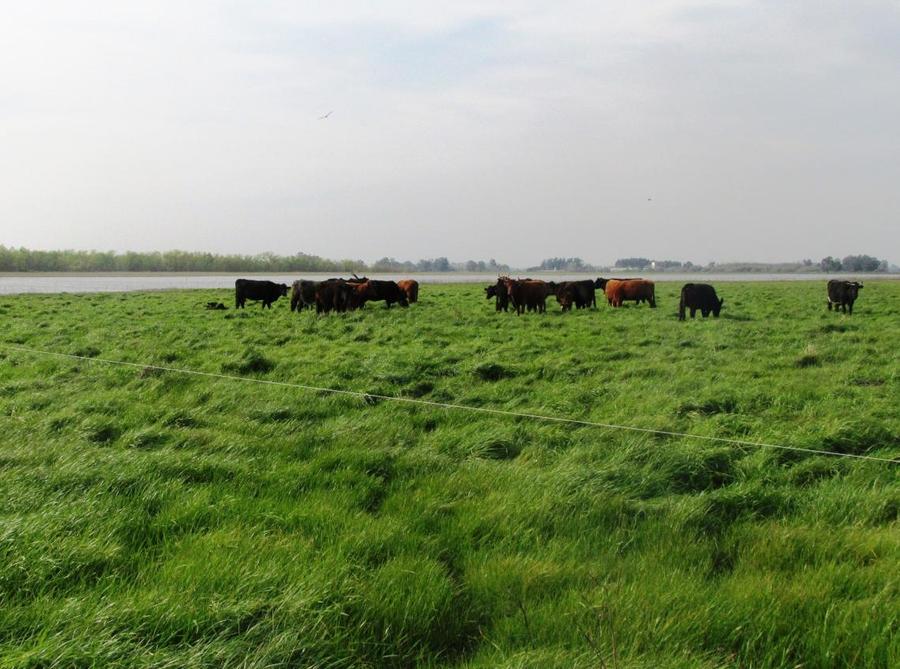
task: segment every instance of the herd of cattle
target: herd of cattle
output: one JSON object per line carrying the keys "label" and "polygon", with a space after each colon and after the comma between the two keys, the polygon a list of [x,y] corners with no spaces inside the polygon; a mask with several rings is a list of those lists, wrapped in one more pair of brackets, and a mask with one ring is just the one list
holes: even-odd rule
{"label": "herd of cattle", "polygon": [[[287,284],[239,278],[235,283],[235,308],[244,308],[247,300],[262,302],[263,308],[268,307],[280,297],[290,295],[291,312],[315,308],[317,313],[342,312],[361,308],[369,301],[384,301],[388,309],[394,302],[406,307],[418,301],[418,282],[414,280],[390,281],[368,279],[354,275],[349,279],[334,278],[321,281],[297,280],[289,288]],[[621,307],[625,301],[647,302],[652,309],[656,307],[655,283],[641,278],[617,278],[558,282],[500,276],[495,283],[485,288],[486,299],[494,298],[496,311],[508,311],[511,306],[518,316],[526,312],[545,312],[548,297],[554,296],[563,311],[596,307],[596,291],[602,291],[610,307]],[[684,320],[688,311],[693,319],[699,310],[704,318],[711,315],[718,317],[724,303],[710,284],[688,283],[681,288],[678,320]],[[827,307],[851,314],[862,283],[831,279],[827,285]],[[206,308],[222,309],[225,305],[209,303]]]}
{"label": "herd of cattle", "polygon": [[354,274],[352,279],[333,278],[322,281],[312,281],[302,280],[294,281],[291,287],[269,281],[238,279],[235,283],[235,300],[236,308],[244,308],[247,300],[262,302],[263,308],[268,307],[281,296],[287,296],[290,289],[290,311],[301,311],[308,308],[315,308],[317,313],[340,312],[358,309],[370,301],[384,301],[388,307],[397,302],[403,307],[418,301],[418,282],[414,280],[394,281],[371,280],[365,277],[358,277]]}

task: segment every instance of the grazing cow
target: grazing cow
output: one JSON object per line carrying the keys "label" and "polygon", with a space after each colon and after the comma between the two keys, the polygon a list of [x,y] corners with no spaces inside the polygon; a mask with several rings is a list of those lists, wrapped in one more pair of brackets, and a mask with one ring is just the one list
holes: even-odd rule
{"label": "grazing cow", "polygon": [[679,310],[679,320],[685,320],[685,311],[689,308],[691,319],[695,318],[696,311],[700,310],[705,319],[711,312],[717,319],[725,299],[719,299],[713,286],[705,284],[686,283],[681,291]]}
{"label": "grazing cow", "polygon": [[343,312],[351,308],[355,287],[342,279],[329,279],[324,281],[317,283],[315,287],[315,301],[317,313],[327,313],[331,311]]}
{"label": "grazing cow", "polygon": [[839,308],[844,313],[848,313],[852,315],[853,305],[858,296],[858,291],[864,287],[861,283],[834,279],[827,282],[827,304],[829,311],[833,308],[836,312]]}
{"label": "grazing cow", "polygon": [[615,307],[621,307],[625,300],[634,300],[638,305],[642,300],[647,300],[652,308],[656,308],[655,291],[655,284],[651,281],[640,279],[631,279],[625,280],[609,279],[605,286],[605,293],[609,304]]}
{"label": "grazing cow", "polygon": [[[580,281],[568,281],[555,284],[551,283],[558,302],[562,305],[564,311],[570,309],[573,303],[577,309],[584,309],[592,306],[596,308],[595,282],[590,280],[582,280]],[[564,299],[568,306],[563,304]]]}
{"label": "grazing cow", "polygon": [[317,282],[306,280],[293,281],[291,289],[290,306],[292,312],[314,307],[316,303],[315,295]]}
{"label": "grazing cow", "polygon": [[289,287],[285,284],[279,284],[269,281],[238,279],[235,283],[235,300],[236,308],[244,308],[246,300],[257,301],[262,301],[262,308],[271,308],[271,304],[281,296],[287,296]]}
{"label": "grazing cow", "polygon": [[560,304],[562,311],[570,311],[573,305],[576,301],[576,294],[574,288],[570,285],[564,285],[556,287],[555,293],[557,302]]}
{"label": "grazing cow", "polygon": [[416,280],[409,279],[405,280],[397,281],[397,285],[406,296],[408,303],[416,303],[418,300],[418,293],[419,285]]}
{"label": "grazing cow", "polygon": [[505,282],[510,300],[516,310],[517,316],[527,311],[546,312],[546,299],[553,291],[553,285],[543,281],[526,279],[522,280],[514,280],[507,278]]}
{"label": "grazing cow", "polygon": [[496,283],[485,288],[486,299],[495,298],[495,309],[497,312],[502,311],[507,312],[509,304],[509,295],[505,281],[509,277],[499,277]]}
{"label": "grazing cow", "polygon": [[406,295],[400,288],[396,282],[369,279],[365,283],[357,284],[355,286],[354,300],[356,301],[356,306],[360,306],[367,301],[385,301],[387,309],[394,303],[398,303],[403,307],[408,307],[409,303]]}

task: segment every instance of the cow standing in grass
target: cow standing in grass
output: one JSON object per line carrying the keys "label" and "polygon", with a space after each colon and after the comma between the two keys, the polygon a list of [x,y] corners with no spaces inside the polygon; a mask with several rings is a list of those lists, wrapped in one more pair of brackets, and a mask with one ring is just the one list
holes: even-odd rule
{"label": "cow standing in grass", "polygon": [[293,282],[291,290],[290,307],[292,312],[295,311],[299,312],[307,308],[313,308],[316,303],[315,298],[316,282],[307,280],[299,280]]}
{"label": "cow standing in grass", "polygon": [[499,277],[496,283],[485,288],[486,299],[495,298],[495,309],[497,312],[501,311],[508,312],[509,304],[509,293],[505,282],[509,277]]}
{"label": "cow standing in grass", "polygon": [[236,308],[244,308],[246,300],[262,302],[262,308],[271,308],[271,304],[281,296],[287,296],[289,288],[286,284],[280,284],[269,281],[238,279],[235,283],[235,302]]}
{"label": "cow standing in grass", "polygon": [[515,309],[518,316],[527,311],[535,311],[541,313],[546,311],[546,299],[553,291],[553,285],[543,281],[527,279],[521,280],[513,280],[507,278],[504,282],[506,286],[510,301]]}
{"label": "cow standing in grass", "polygon": [[408,307],[409,303],[406,295],[400,288],[396,282],[369,279],[363,283],[353,284],[353,300],[350,308],[360,307],[369,301],[384,301],[387,309],[393,304],[398,302],[401,307]]}
{"label": "cow standing in grass", "polygon": [[578,281],[566,281],[558,283],[549,282],[552,288],[558,302],[564,311],[570,310],[573,305],[578,309],[584,309],[596,306],[595,282],[591,280],[582,280]]}
{"label": "cow standing in grass", "polygon": [[841,312],[852,315],[854,302],[858,297],[858,291],[864,287],[861,283],[841,280],[833,280],[828,280],[827,289],[827,303],[829,311],[840,309]]}
{"label": "cow standing in grass", "polygon": [[711,312],[714,317],[718,318],[725,299],[719,299],[713,286],[706,284],[689,283],[684,285],[681,291],[679,310],[679,320],[684,321],[686,310],[690,310],[691,319],[695,318],[696,311],[700,310],[705,319]]}
{"label": "cow standing in grass", "polygon": [[353,299],[355,288],[349,283],[341,279],[330,279],[317,283],[315,289],[315,301],[317,314],[323,313],[327,313],[332,311],[343,312],[352,307]]}
{"label": "cow standing in grass", "polygon": [[621,307],[624,301],[629,300],[633,300],[638,304],[645,300],[649,302],[651,308],[656,308],[655,289],[655,284],[651,281],[640,279],[633,279],[623,280],[609,279],[605,285],[605,293],[609,304],[614,307]]}

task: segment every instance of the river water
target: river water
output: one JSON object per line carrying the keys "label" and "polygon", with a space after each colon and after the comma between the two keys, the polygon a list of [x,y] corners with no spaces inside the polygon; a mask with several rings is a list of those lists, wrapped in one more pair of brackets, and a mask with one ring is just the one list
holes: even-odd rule
{"label": "river water", "polygon": [[[232,288],[236,278],[266,279],[289,284],[299,278],[318,280],[340,275],[333,273],[297,273],[291,274],[252,274],[156,273],[104,273],[88,274],[66,273],[0,273],[0,295],[27,293],[81,293],[189,289],[219,289]],[[682,282],[793,281],[825,281],[831,278],[843,278],[863,280],[883,279],[900,279],[900,275],[858,275],[806,273],[802,274],[768,273],[642,273],[642,277],[661,282]],[[422,283],[476,283],[491,284],[496,278],[496,274],[480,273],[448,272],[444,273],[396,274],[369,273],[369,278],[389,280],[413,278]],[[558,281],[596,278],[597,274],[555,273],[528,273],[530,278]],[[628,273],[612,273],[605,276],[628,276]],[[513,273],[513,277],[525,275]]]}

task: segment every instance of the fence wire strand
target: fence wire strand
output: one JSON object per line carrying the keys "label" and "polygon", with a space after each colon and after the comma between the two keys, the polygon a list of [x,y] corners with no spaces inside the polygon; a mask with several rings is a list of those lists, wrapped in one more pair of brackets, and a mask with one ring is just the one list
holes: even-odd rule
{"label": "fence wire strand", "polygon": [[624,425],[484,407],[479,407],[358,391],[332,388],[290,382],[270,380],[165,366],[116,360],[38,349],[17,345],[2,343],[4,347],[13,351],[110,365],[152,370],[231,381],[281,387],[368,399],[372,399],[451,410],[465,411],[588,427],[616,430],[719,443],[745,447],[763,448],[897,464],[900,460],[862,454],[844,453],[826,450],[688,433],[635,426]]}

